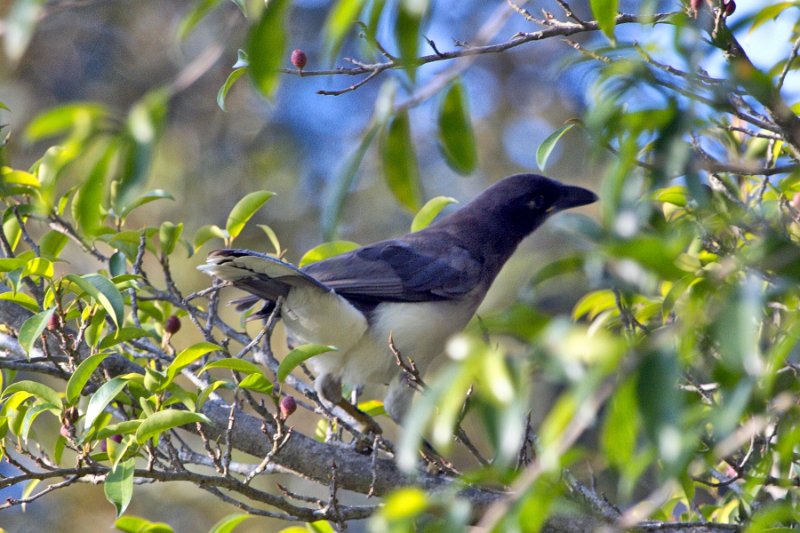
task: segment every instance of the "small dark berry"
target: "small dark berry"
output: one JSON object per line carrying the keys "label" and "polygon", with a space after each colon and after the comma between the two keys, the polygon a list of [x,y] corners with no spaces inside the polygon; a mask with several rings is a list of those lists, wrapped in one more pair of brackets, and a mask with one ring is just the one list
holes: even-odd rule
{"label": "small dark berry", "polygon": [[291,62],[297,69],[302,70],[305,66],[307,62],[307,57],[304,51],[298,49],[294,49],[291,54]]}
{"label": "small dark berry", "polygon": [[181,321],[176,315],[172,315],[166,320],[165,329],[166,332],[171,335],[176,333],[180,330],[181,326]]}
{"label": "small dark berry", "polygon": [[723,0],[723,5],[724,13],[726,17],[731,15],[735,12],[736,8],[736,4],[734,0]]}
{"label": "small dark berry", "polygon": [[60,317],[57,313],[53,313],[49,318],[47,323],[46,328],[51,331],[58,329],[61,325],[61,321]]}
{"label": "small dark berry", "polygon": [[279,404],[281,417],[285,419],[295,412],[297,407],[296,400],[291,396],[283,396],[281,399]]}

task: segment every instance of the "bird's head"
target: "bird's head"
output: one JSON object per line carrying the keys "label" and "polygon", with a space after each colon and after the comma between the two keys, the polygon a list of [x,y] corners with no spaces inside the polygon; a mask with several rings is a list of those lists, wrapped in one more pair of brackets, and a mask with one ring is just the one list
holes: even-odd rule
{"label": "bird's head", "polygon": [[519,232],[523,236],[533,231],[551,215],[563,210],[590,204],[597,200],[597,196],[589,190],[576,186],[566,185],[554,180],[534,174],[518,174],[503,179],[486,190],[468,205],[467,209],[477,213],[491,214],[490,218],[515,233]]}

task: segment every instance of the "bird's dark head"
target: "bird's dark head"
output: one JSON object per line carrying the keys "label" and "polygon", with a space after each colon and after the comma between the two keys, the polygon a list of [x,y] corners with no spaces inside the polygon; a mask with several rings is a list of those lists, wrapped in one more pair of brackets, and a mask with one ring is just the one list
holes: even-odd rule
{"label": "bird's dark head", "polygon": [[581,187],[566,185],[554,180],[534,174],[518,174],[503,179],[486,190],[465,208],[487,215],[496,222],[503,225],[515,233],[520,233],[522,237],[530,233],[545,221],[551,215],[562,210],[594,203],[598,197],[592,192]]}

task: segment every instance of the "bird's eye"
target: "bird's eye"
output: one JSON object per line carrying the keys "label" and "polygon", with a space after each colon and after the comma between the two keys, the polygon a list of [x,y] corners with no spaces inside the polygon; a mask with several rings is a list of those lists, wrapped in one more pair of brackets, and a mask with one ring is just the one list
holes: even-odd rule
{"label": "bird's eye", "polygon": [[545,199],[543,195],[536,195],[528,204],[530,208],[538,210],[545,208]]}

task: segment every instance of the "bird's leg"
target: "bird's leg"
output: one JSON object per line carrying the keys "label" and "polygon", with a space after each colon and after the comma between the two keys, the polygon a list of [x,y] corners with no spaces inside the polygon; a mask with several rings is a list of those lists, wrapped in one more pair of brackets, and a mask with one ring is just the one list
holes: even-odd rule
{"label": "bird's leg", "polygon": [[343,398],[342,393],[342,386],[340,378],[334,376],[331,374],[328,373],[319,375],[315,381],[315,388],[321,400],[335,406],[340,408],[351,417],[365,430],[370,433],[377,435],[382,434],[382,428],[376,423],[374,419]]}

